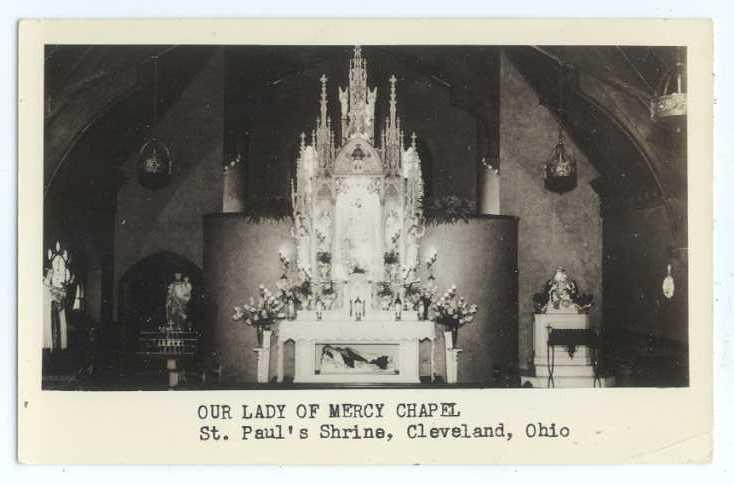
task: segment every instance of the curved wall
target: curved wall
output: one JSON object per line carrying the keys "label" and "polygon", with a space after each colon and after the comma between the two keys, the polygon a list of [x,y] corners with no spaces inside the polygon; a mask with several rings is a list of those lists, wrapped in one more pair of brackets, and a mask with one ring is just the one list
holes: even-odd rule
{"label": "curved wall", "polygon": [[[422,243],[422,260],[436,250],[439,254],[435,272],[438,285],[442,290],[454,283],[468,301],[480,305],[476,320],[460,330],[458,346],[463,349],[459,363],[459,383],[490,383],[493,365],[517,365],[517,310],[518,306],[517,249],[517,218],[504,216],[483,216],[455,224],[428,227]],[[210,300],[208,305],[210,349],[218,352],[224,368],[223,380],[228,383],[243,383],[256,381],[256,360],[253,350],[256,346],[255,330],[239,322],[232,321],[232,308],[255,294],[260,283],[272,288],[280,273],[278,250],[294,253],[289,223],[251,223],[242,214],[213,214],[205,217],[204,232],[204,276]],[[437,371],[443,373],[443,343],[436,347]]]}
{"label": "curved wall", "polygon": [[[517,236],[518,219],[514,217],[485,215],[453,224],[428,227],[421,245],[423,261],[435,250],[439,253],[435,273],[439,289],[443,290],[455,284],[459,293],[470,303],[476,303],[479,307],[474,321],[462,327],[459,331],[458,347],[463,350],[459,357],[458,383],[477,383],[486,384],[490,382],[494,366],[517,367],[518,329],[518,305]],[[439,368],[444,364],[443,346],[437,355]]]}
{"label": "curved wall", "polygon": [[256,295],[260,283],[273,290],[274,284],[280,276],[279,249],[292,255],[294,251],[289,222],[271,222],[251,223],[243,214],[211,214],[204,217],[204,278],[210,299],[207,305],[209,332],[207,336],[209,349],[218,353],[223,367],[223,381],[227,383],[256,382],[256,356],[253,350],[257,345],[256,330],[241,322],[232,321],[233,307],[248,301],[250,297]]}

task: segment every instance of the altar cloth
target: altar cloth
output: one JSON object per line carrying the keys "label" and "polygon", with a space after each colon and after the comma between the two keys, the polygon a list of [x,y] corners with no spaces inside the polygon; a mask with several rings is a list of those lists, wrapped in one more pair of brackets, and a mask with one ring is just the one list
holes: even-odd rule
{"label": "altar cloth", "polygon": [[[284,344],[288,341],[295,341],[295,382],[323,382],[418,383],[420,379],[419,342],[425,340],[431,341],[431,375],[434,367],[433,342],[436,337],[435,324],[430,321],[381,321],[368,319],[358,322],[348,320],[336,321],[314,321],[302,320],[281,322],[277,330],[277,373],[278,381],[283,381]],[[319,356],[317,348],[326,345],[339,345],[344,346],[355,345],[359,348],[371,348],[394,345],[394,371],[354,372],[347,371],[343,372],[321,373],[319,366]]]}

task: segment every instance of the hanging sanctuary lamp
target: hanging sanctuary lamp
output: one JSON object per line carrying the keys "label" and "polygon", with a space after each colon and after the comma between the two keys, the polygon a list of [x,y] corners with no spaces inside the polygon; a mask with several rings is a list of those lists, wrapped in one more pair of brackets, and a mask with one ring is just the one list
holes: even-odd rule
{"label": "hanging sanctuary lamp", "polygon": [[681,50],[679,49],[676,55],[676,62],[665,73],[661,78],[656,88],[654,96],[651,101],[650,107],[651,117],[654,119],[663,119],[684,116],[687,114],[686,76],[685,67],[683,62]]}
{"label": "hanging sanctuary lamp", "polygon": [[564,85],[563,66],[559,67],[559,96],[558,107],[559,129],[558,140],[544,166],[544,186],[549,191],[561,194],[571,191],[577,187],[577,165],[576,160],[571,150],[566,147],[565,142],[562,125],[564,109]]}
{"label": "hanging sanctuary lamp", "polygon": [[154,82],[152,121],[150,125],[150,132],[147,139],[141,147],[138,153],[138,162],[137,167],[139,183],[144,187],[150,189],[158,189],[164,187],[169,183],[173,169],[173,160],[168,146],[161,140],[156,137],[154,133],[157,122],[158,98],[158,56],[152,56]]}

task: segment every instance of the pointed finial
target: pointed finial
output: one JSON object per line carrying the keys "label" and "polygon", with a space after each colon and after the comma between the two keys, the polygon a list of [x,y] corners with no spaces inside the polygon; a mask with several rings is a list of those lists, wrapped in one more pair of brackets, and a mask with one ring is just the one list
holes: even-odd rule
{"label": "pointed finial", "polygon": [[306,136],[305,132],[302,132],[300,135],[300,144],[301,150],[304,150],[305,148],[305,142]]}
{"label": "pointed finial", "polygon": [[416,142],[417,136],[414,130],[411,135],[411,146],[415,151],[416,147]]}

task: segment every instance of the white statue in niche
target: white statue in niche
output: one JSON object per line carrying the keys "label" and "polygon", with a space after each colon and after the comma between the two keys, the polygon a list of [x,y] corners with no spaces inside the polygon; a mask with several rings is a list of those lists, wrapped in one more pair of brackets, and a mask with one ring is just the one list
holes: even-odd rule
{"label": "white statue in niche", "polygon": [[342,117],[346,117],[349,111],[348,106],[349,94],[347,89],[343,89],[340,87],[338,87],[338,93],[341,109]]}
{"label": "white statue in niche", "polygon": [[425,227],[422,225],[414,224],[410,226],[407,232],[406,243],[406,251],[404,263],[408,268],[414,269],[418,266],[419,258],[418,254],[419,250],[420,240],[425,233]]}
{"label": "white statue in niche", "polygon": [[353,203],[354,210],[350,213],[345,229],[346,235],[344,246],[347,251],[347,260],[351,263],[353,272],[369,273],[371,269],[373,228],[363,220],[360,216],[363,206],[363,202],[361,198],[356,198]]}
{"label": "white statue in niche", "polygon": [[295,221],[295,225],[291,228],[291,232],[296,241],[297,257],[297,264],[298,268],[303,268],[309,266],[310,255],[309,232],[304,218],[302,214],[296,212]]}

